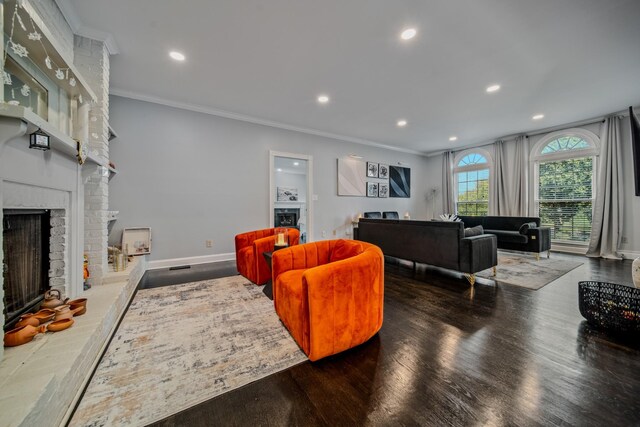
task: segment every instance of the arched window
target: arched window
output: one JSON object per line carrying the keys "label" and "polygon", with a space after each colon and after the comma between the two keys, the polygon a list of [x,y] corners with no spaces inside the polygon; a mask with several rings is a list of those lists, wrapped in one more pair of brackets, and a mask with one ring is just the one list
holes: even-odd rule
{"label": "arched window", "polygon": [[456,198],[456,212],[460,215],[487,215],[489,202],[489,183],[491,167],[490,155],[486,151],[479,149],[464,151],[456,156],[454,162],[454,174]]}
{"label": "arched window", "polygon": [[534,165],[534,194],[536,215],[540,216],[542,225],[551,227],[551,238],[553,242],[560,243],[587,244],[590,238],[592,212],[595,196],[596,163],[599,144],[599,138],[591,132],[579,128],[551,133],[539,141],[534,148],[532,158]]}

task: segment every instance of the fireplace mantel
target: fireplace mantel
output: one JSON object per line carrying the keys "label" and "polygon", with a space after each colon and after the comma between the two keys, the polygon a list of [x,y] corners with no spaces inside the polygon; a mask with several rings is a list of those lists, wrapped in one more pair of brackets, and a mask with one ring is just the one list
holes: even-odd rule
{"label": "fireplace mantel", "polygon": [[[3,131],[3,137],[0,141],[0,146],[17,137],[30,134],[39,129],[50,136],[51,148],[71,157],[75,158],[77,155],[77,142],[72,138],[66,135],[48,122],[30,110],[22,106],[16,106],[4,103],[0,103],[0,118],[11,127],[15,126],[17,130],[13,133],[9,133],[5,136]],[[108,167],[94,153],[89,152],[86,160],[98,165]]]}

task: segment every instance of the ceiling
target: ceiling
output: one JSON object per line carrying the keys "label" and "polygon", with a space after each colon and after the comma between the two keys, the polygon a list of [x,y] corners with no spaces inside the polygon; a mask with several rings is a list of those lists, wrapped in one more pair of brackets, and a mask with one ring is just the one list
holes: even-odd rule
{"label": "ceiling", "polygon": [[[58,0],[68,19],[70,8],[77,26],[111,34],[120,52],[111,57],[111,93],[186,106],[230,117],[333,136],[350,141],[370,142],[418,152],[429,152],[487,142],[498,137],[592,118],[640,104],[640,0],[394,0],[269,0],[216,0],[166,1],[151,0]],[[400,40],[400,32],[407,27],[417,28],[417,36],[409,41]],[[185,62],[172,61],[167,55],[171,49],[186,54]],[[484,89],[491,84],[500,84],[502,89],[489,95]],[[324,106],[316,101],[318,94],[327,94],[331,100]],[[403,129],[395,124],[400,118],[409,122]],[[532,122],[533,114],[544,113],[544,119]]]}

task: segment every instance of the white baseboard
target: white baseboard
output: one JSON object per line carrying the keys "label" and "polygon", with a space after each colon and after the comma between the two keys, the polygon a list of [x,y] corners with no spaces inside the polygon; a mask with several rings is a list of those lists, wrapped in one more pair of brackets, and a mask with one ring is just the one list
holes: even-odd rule
{"label": "white baseboard", "polygon": [[624,256],[625,259],[630,259],[632,260],[636,258],[640,257],[640,252],[628,251],[619,251],[620,254]]}
{"label": "white baseboard", "polygon": [[156,269],[167,268],[184,265],[194,265],[207,263],[211,263],[235,260],[235,253],[223,253],[220,254],[190,257],[169,259],[150,261],[148,263],[147,270],[152,270]]}

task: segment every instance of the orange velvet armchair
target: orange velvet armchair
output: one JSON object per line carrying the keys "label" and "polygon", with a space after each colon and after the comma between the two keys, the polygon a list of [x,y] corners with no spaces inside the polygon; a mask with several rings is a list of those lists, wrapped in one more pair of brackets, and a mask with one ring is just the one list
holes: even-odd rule
{"label": "orange velvet armchair", "polygon": [[381,329],[383,319],[384,275],[384,257],[379,247],[368,243],[350,240],[325,240],[292,247],[274,252],[272,260],[273,274],[273,298],[276,311],[280,318],[300,347],[312,361],[347,350],[367,341]]}
{"label": "orange velvet armchair", "polygon": [[[264,285],[271,277],[271,272],[262,253],[274,251],[275,237],[275,228],[268,228],[270,229],[257,230],[235,235],[236,261],[238,272],[252,282],[258,285]],[[298,230],[293,228],[288,228],[288,246],[298,245],[300,234]]]}

